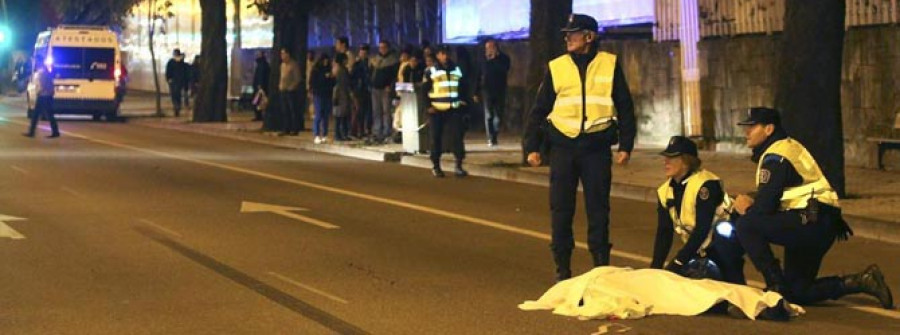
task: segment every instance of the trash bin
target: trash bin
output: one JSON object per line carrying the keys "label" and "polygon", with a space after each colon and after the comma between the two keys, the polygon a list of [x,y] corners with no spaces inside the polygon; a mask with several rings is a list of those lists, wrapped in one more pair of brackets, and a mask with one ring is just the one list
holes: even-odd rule
{"label": "trash bin", "polygon": [[425,93],[422,88],[422,84],[404,83],[397,83],[395,88],[400,96],[400,102],[398,106],[401,110],[400,116],[401,116],[400,130],[402,135],[402,144],[404,152],[414,154],[427,152],[430,148],[427,123],[428,119],[425,103]]}

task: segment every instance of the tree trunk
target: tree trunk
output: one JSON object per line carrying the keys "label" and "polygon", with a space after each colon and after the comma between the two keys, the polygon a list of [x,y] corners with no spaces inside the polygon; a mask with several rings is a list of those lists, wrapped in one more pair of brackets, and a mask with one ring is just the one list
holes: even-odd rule
{"label": "tree trunk", "polygon": [[[531,0],[531,11],[529,44],[531,52],[530,65],[528,69],[526,90],[528,99],[527,104],[528,108],[524,112],[523,120],[527,122],[529,113],[534,104],[538,89],[546,72],[548,61],[565,53],[565,43],[560,29],[565,26],[569,16],[572,12],[572,0]],[[523,149],[523,164],[525,161],[525,154]],[[544,162],[550,162],[546,158]]]}
{"label": "tree trunk", "polygon": [[226,20],[226,3],[222,0],[200,0],[202,21],[201,30],[202,35],[201,39],[200,78],[198,92],[194,107],[193,122],[223,122],[227,121],[226,107],[227,103],[227,84],[228,76],[226,60],[226,42],[225,37],[227,29]]}
{"label": "tree trunk", "polygon": [[232,0],[233,12],[233,27],[232,31],[234,38],[230,52],[231,52],[231,59],[230,70],[231,74],[230,79],[230,95],[232,96],[239,97],[242,92],[242,81],[243,67],[241,54],[242,52],[242,41],[241,18],[241,13],[242,9],[240,0]]}
{"label": "tree trunk", "polygon": [[151,62],[156,95],[155,99],[156,105],[156,111],[155,115],[159,117],[163,116],[163,113],[161,103],[161,89],[159,81],[159,77],[157,61],[155,54],[154,43],[155,26],[154,14],[156,2],[155,0],[153,1],[148,1],[149,10],[148,11],[148,35],[149,49],[151,56]]}
{"label": "tree trunk", "polygon": [[845,2],[841,0],[808,1],[788,0],[785,4],[785,20],[775,106],[781,110],[784,126],[790,135],[805,145],[819,164],[828,180],[842,198],[845,194],[844,154],[841,109],[841,78],[845,12]]}
{"label": "tree trunk", "polygon": [[269,86],[271,91],[268,112],[265,114],[263,128],[268,131],[278,131],[284,129],[284,120],[281,108],[279,87],[281,61],[280,50],[285,48],[291,51],[294,58],[297,62],[303,79],[298,89],[298,94],[290,98],[295,100],[295,106],[301,110],[301,119],[306,117],[306,62],[309,14],[311,7],[306,0],[272,0],[274,32],[271,54],[271,73]]}

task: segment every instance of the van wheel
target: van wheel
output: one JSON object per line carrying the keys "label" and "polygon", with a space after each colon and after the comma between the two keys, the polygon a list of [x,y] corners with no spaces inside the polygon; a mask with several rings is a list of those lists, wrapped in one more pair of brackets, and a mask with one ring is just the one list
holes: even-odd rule
{"label": "van wheel", "polygon": [[95,121],[100,121],[101,119],[101,114],[97,113],[93,114],[92,115],[92,120]]}
{"label": "van wheel", "polygon": [[119,121],[119,118],[116,112],[114,111],[110,112],[107,112],[105,115],[105,120],[108,122],[115,122]]}

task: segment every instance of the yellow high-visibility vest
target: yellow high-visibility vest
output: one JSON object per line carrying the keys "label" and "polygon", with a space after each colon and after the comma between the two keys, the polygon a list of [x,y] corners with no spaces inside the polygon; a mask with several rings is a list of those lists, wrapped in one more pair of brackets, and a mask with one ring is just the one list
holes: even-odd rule
{"label": "yellow high-visibility vest", "polygon": [[549,62],[549,67],[556,95],[555,103],[551,112],[547,118],[555,128],[568,137],[575,138],[583,131],[589,133],[605,130],[611,125],[611,121],[615,120],[616,113],[612,97],[613,80],[616,62],[616,55],[604,52],[598,52],[586,69],[584,91],[582,91],[582,81],[577,66],[568,54],[559,57]]}
{"label": "yellow high-visibility vest", "polygon": [[[681,202],[680,217],[674,206],[667,209],[674,225],[675,232],[679,234],[683,242],[687,242],[696,225],[696,204],[698,194],[704,183],[711,180],[720,181],[719,177],[712,173],[701,168],[682,182],[687,184]],[[713,223],[728,220],[732,205],[732,200],[722,186],[724,197],[723,202],[717,208],[713,219]],[[671,178],[670,178],[658,188],[657,192],[660,203],[665,207],[667,202],[674,199],[674,189],[670,186]],[[711,235],[709,235],[703,245],[703,247],[707,246],[710,241]]]}
{"label": "yellow high-visibility vest", "polygon": [[463,74],[458,66],[449,71],[434,66],[430,68],[430,76],[432,83],[432,89],[428,94],[431,100],[432,107],[439,111],[446,111],[454,108],[458,108],[461,104],[461,99],[459,95],[459,84]]}
{"label": "yellow high-visibility vest", "polygon": [[825,177],[816,161],[802,144],[791,138],[775,141],[760,157],[756,177],[756,184],[759,188],[763,163],[767,155],[774,154],[781,156],[789,162],[803,179],[802,185],[794,187],[786,187],[780,200],[780,210],[805,209],[811,196],[816,198],[819,202],[827,204],[836,208],[840,208],[837,194]]}

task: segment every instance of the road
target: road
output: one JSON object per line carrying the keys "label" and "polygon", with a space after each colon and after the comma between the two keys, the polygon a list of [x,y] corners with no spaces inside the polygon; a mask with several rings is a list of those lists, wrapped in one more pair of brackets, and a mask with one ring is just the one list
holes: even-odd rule
{"label": "road", "polygon": [[[480,178],[432,178],[426,170],[142,127],[134,124],[62,120],[63,137],[56,139],[22,137],[26,120],[20,111],[0,104],[0,220],[9,227],[0,242],[0,334],[591,334],[608,321],[581,321],[543,312],[518,311],[518,303],[538,298],[553,282],[552,262],[548,248],[549,218],[546,188]],[[900,312],[879,310],[873,298],[855,297],[807,308],[807,314],[787,323],[740,320],[721,315],[689,317],[654,316],[639,320],[615,321],[633,328],[628,334],[894,334],[900,331]],[[613,199],[614,265],[647,267],[655,228],[655,212],[652,204]],[[900,278],[900,247],[862,239],[836,245],[824,265],[823,273],[850,273],[878,260],[894,286]],[[582,247],[574,257],[575,272],[589,270],[590,258]],[[577,215],[577,241],[585,241],[584,215]],[[750,279],[761,280],[748,265]]]}

